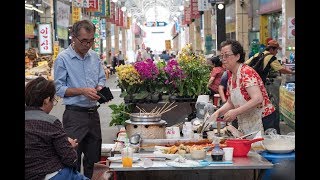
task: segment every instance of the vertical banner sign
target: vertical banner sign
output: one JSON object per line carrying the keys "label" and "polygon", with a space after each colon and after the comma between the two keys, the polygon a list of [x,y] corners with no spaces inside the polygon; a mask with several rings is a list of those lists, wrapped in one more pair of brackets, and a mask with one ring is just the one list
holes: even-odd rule
{"label": "vertical banner sign", "polygon": [[116,3],[112,2],[110,4],[110,22],[113,24],[115,24],[115,4]]}
{"label": "vertical banner sign", "polygon": [[99,34],[100,30],[100,26],[99,19],[97,18],[92,18],[91,20],[94,25],[95,25],[96,29],[96,31],[94,35],[94,41],[93,50],[97,52],[99,55],[100,53],[100,36]]}
{"label": "vertical banner sign", "polygon": [[59,42],[57,41],[54,42],[53,51],[53,58],[52,56],[53,61],[55,61],[59,52]]}
{"label": "vertical banner sign", "polygon": [[115,7],[115,23],[118,27],[119,25],[119,9],[120,11],[119,7]]}
{"label": "vertical banner sign", "polygon": [[99,3],[99,11],[98,12],[94,12],[94,16],[99,17],[105,17],[105,1],[107,0],[100,0]]}
{"label": "vertical banner sign", "polygon": [[106,22],[110,22],[110,0],[104,0],[106,1],[105,4],[105,10]]}
{"label": "vertical banner sign", "polygon": [[106,39],[106,21],[103,17],[100,21],[100,38],[104,40]]}
{"label": "vertical banner sign", "polygon": [[81,8],[73,6],[72,7],[72,24],[73,24],[78,21],[80,21],[81,17],[80,18],[81,14]]}
{"label": "vertical banner sign", "polygon": [[69,19],[70,9],[69,5],[67,5],[59,1],[57,1],[57,11],[55,15],[56,15],[57,23],[58,26],[65,27],[67,28],[69,25]]}
{"label": "vertical banner sign", "polygon": [[122,27],[123,27],[123,23],[124,25],[123,20],[123,12],[120,8],[119,11],[119,26]]}
{"label": "vertical banner sign", "polygon": [[34,38],[34,24],[26,23],[25,24],[25,37],[28,38]]}
{"label": "vertical banner sign", "polygon": [[191,22],[191,8],[190,7],[186,7],[184,8],[185,20],[185,24],[190,24]]}
{"label": "vertical banner sign", "polygon": [[89,0],[83,0],[83,2],[82,7],[85,8],[89,8]]}
{"label": "vertical banner sign", "polygon": [[39,50],[40,54],[51,54],[53,53],[52,38],[52,31],[51,24],[39,24],[38,28],[39,36]]}
{"label": "vertical banner sign", "polygon": [[200,18],[200,14],[198,10],[198,0],[190,0],[191,14],[191,19],[195,19]]}
{"label": "vertical banner sign", "polygon": [[99,10],[99,0],[89,0],[89,6],[90,7],[86,8],[86,12],[98,12]]}
{"label": "vertical banner sign", "polygon": [[131,23],[131,17],[127,17],[127,29],[130,29]]}
{"label": "vertical banner sign", "polygon": [[288,25],[287,30],[288,28],[288,33],[287,33],[288,35],[288,39],[295,39],[295,17],[289,17],[288,20]]}
{"label": "vertical banner sign", "polygon": [[72,2],[72,6],[79,8],[82,8],[83,6],[83,0],[73,0]]}

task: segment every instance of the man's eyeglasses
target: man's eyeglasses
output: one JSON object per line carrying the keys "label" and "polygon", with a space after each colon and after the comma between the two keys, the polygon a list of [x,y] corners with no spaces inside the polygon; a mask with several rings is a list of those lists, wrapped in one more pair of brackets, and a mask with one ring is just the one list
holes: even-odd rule
{"label": "man's eyeglasses", "polygon": [[79,39],[75,36],[78,41],[84,46],[90,45],[90,44],[94,42],[94,39],[93,39],[89,41],[84,41]]}
{"label": "man's eyeglasses", "polygon": [[225,58],[226,59],[230,57],[231,55],[235,55],[233,54],[222,54],[218,56],[220,60],[224,59]]}
{"label": "man's eyeglasses", "polygon": [[55,97],[53,97],[52,101],[54,106],[56,106],[58,102],[57,98]]}

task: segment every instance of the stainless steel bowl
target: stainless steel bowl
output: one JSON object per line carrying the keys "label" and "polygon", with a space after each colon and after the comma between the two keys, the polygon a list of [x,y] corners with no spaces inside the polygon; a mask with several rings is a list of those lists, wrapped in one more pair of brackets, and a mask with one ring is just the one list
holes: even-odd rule
{"label": "stainless steel bowl", "polygon": [[262,137],[265,139],[262,142],[266,150],[272,153],[289,153],[295,150],[295,136],[285,135],[266,135]]}
{"label": "stainless steel bowl", "polygon": [[131,121],[140,122],[157,122],[161,120],[161,115],[156,115],[153,113],[131,113],[130,115],[130,119]]}

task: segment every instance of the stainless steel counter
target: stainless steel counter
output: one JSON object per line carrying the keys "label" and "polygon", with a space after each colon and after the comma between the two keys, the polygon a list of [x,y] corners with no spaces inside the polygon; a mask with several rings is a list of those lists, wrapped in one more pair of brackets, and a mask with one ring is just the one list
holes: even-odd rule
{"label": "stainless steel counter", "polygon": [[145,168],[141,166],[142,162],[140,160],[134,163],[132,168],[123,168],[121,163],[117,163],[113,162],[110,165],[110,170],[115,171],[153,171],[174,170],[189,170],[210,169],[225,169],[223,170],[231,169],[229,170],[236,169],[236,170],[243,169],[252,169],[250,170],[259,169],[271,169],[274,165],[264,158],[259,154],[253,151],[250,151],[247,157],[234,157],[233,160],[233,164],[210,164],[209,166],[201,167],[175,167],[169,166],[165,163],[173,160],[159,161],[153,161],[153,166],[149,168]]}
{"label": "stainless steel counter", "polygon": [[256,152],[249,152],[248,157],[234,157],[233,164],[211,164],[205,167],[175,167],[167,166],[165,163],[169,161],[153,161],[153,166],[149,168],[145,168],[141,167],[142,163],[141,161],[134,163],[132,168],[123,168],[121,163],[111,163],[110,168],[111,171],[115,171],[114,176],[115,179],[126,180],[192,180],[196,179],[215,180],[246,180],[250,179],[257,180],[262,178],[266,169],[270,169],[273,168],[273,164],[268,161]]}

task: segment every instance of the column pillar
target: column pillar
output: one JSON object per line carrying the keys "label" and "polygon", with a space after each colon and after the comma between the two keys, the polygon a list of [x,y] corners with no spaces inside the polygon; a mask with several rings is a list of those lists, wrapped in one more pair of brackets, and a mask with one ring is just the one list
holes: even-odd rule
{"label": "column pillar", "polygon": [[212,48],[212,40],[211,23],[211,12],[209,9],[208,11],[204,11],[204,36],[205,44],[204,46],[205,54],[210,54],[210,52]]}
{"label": "column pillar", "polygon": [[249,40],[248,33],[248,15],[247,8],[249,0],[245,0],[243,1],[235,1],[236,13],[236,40],[238,40],[242,45],[246,54],[245,59],[247,59],[249,54],[249,45],[248,38]]}
{"label": "column pillar", "polygon": [[110,59],[108,55],[109,51],[111,52],[112,47],[111,46],[111,30],[110,32],[111,28],[111,22],[106,22],[106,50],[107,60],[108,64],[111,64],[111,57]]}
{"label": "column pillar", "polygon": [[115,45],[114,49],[114,53],[118,53],[119,49],[119,27],[115,25],[114,26],[114,41]]}
{"label": "column pillar", "polygon": [[126,51],[127,47],[126,49],[127,46],[126,41],[127,43],[126,34],[126,29],[122,27],[121,29],[122,33],[122,52],[124,59],[126,56]]}
{"label": "column pillar", "polygon": [[195,43],[194,38],[195,30],[194,32],[195,25],[193,21],[190,25],[189,23],[189,43],[191,43],[191,46],[194,51],[195,49]]}
{"label": "column pillar", "polygon": [[196,18],[198,19],[195,19],[194,23],[195,27],[195,51],[199,51],[198,52],[202,51],[201,35],[200,20],[200,18]]}

